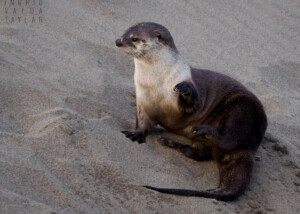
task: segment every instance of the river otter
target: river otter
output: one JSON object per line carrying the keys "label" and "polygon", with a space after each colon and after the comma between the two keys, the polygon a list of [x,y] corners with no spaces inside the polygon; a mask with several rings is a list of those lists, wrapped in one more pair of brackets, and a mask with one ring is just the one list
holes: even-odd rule
{"label": "river otter", "polygon": [[139,143],[145,142],[145,138],[154,126],[158,124],[173,133],[184,136],[192,140],[192,146],[184,145],[169,139],[162,137],[159,140],[163,145],[174,148],[189,157],[199,161],[214,160],[218,164],[220,175],[220,183],[218,188],[205,191],[199,191],[180,189],[169,189],[146,186],[146,188],[165,193],[187,196],[194,196],[212,198],[225,201],[234,200],[243,193],[249,183],[253,166],[253,157],[262,139],[267,127],[267,119],[262,105],[255,95],[250,92],[239,82],[225,75],[212,71],[193,68],[188,65],[178,51],[170,33],[164,26],[155,23],[148,22],[137,24],[129,28],[120,39],[116,39],[116,46],[130,55],[134,57],[135,69],[134,78],[136,89],[136,102],[137,106],[136,117],[136,131],[121,131],[128,138]]}

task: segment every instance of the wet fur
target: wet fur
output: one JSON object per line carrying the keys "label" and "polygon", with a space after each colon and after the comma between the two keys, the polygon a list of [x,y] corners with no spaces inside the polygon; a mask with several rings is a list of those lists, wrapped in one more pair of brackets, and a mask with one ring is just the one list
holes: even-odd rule
{"label": "wet fur", "polygon": [[[135,58],[135,78],[137,106],[137,126],[135,131],[122,131],[128,138],[139,143],[145,142],[145,137],[157,123],[173,133],[185,136],[193,141],[192,146],[187,146],[165,138],[159,140],[163,145],[173,148],[187,156],[199,161],[214,160],[219,167],[220,183],[217,189],[202,191],[158,188],[149,186],[144,186],[150,189],[165,193],[187,196],[195,196],[211,198],[226,201],[235,199],[243,193],[249,183],[253,166],[253,156],[263,138],[267,125],[267,119],[263,107],[258,99],[242,85],[234,79],[216,72],[207,70],[195,69],[188,66],[178,52],[169,31],[162,26],[154,23],[141,23],[128,29],[121,39],[124,50]],[[130,37],[140,37],[140,42],[131,42]]]}

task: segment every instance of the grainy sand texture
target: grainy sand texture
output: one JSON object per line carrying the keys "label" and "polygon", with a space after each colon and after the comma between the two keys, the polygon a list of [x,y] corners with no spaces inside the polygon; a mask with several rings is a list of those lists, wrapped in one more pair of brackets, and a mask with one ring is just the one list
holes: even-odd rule
{"label": "grainy sand texture", "polygon": [[[0,214],[7,214],[140,213],[257,213],[280,213],[295,214],[300,213],[300,33],[300,0],[209,1],[201,0],[164,1],[144,0],[140,1],[120,0],[44,0],[41,5],[29,3],[35,10],[33,16],[23,1],[22,5],[8,5],[10,1],[0,0]],[[267,133],[256,155],[253,175],[247,192],[236,201],[227,203],[209,199],[167,195],[144,189],[142,185],[196,189],[200,190],[213,188],[218,185],[218,169],[213,162],[197,162],[187,158],[173,150],[161,146],[157,141],[159,134],[169,135],[176,139],[180,138],[160,129],[147,137],[147,143],[140,145],[130,142],[120,131],[135,128],[135,105],[133,75],[134,70],[133,59],[118,51],[114,42],[129,26],[142,21],[157,22],[167,27],[172,34],[179,51],[190,65],[217,71],[237,79],[257,95],[264,105],[269,121]],[[22,15],[21,7],[27,9]],[[14,7],[19,8],[14,15]]]}

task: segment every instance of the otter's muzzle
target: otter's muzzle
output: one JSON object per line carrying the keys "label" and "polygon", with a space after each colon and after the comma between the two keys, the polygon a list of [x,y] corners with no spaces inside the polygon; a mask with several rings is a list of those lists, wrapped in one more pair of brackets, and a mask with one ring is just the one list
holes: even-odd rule
{"label": "otter's muzzle", "polygon": [[119,47],[123,46],[123,44],[121,40],[122,39],[117,39],[115,42],[117,47]]}

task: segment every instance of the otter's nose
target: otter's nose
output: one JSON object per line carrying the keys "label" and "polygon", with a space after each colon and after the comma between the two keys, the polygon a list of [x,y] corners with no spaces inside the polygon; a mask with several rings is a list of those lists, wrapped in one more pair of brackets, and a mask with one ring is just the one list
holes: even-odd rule
{"label": "otter's nose", "polygon": [[121,40],[122,39],[117,39],[115,42],[117,47],[119,47],[123,46],[123,44]]}

